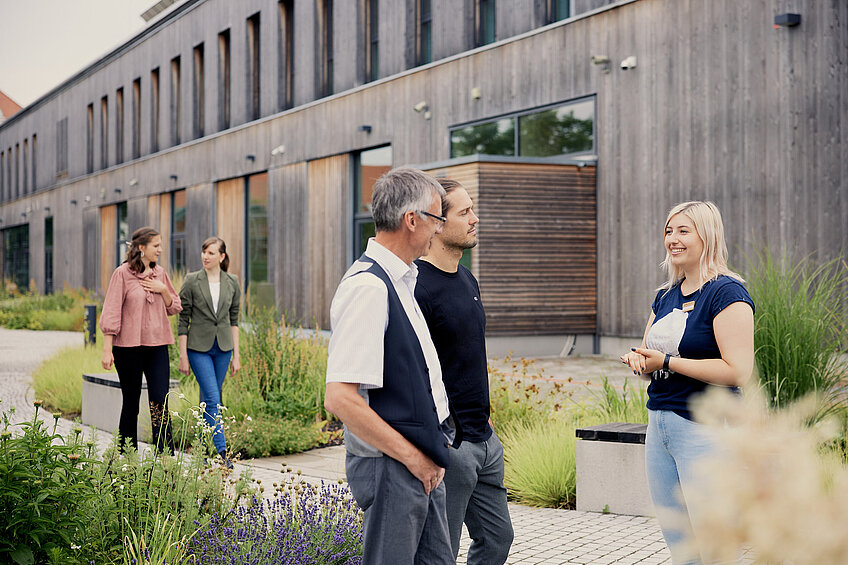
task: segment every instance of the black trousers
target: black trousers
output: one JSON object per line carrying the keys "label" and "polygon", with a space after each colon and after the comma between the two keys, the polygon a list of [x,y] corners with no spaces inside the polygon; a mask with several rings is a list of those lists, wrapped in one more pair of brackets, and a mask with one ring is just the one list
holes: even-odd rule
{"label": "black trousers", "polygon": [[170,371],[167,345],[158,346],[113,347],[114,362],[121,386],[122,396],[122,407],[119,425],[119,440],[122,451],[127,439],[136,450],[138,446],[137,423],[143,373],[147,382],[153,437],[157,450],[162,451],[167,447],[173,454],[174,448],[169,417],[166,404],[166,397],[169,391]]}

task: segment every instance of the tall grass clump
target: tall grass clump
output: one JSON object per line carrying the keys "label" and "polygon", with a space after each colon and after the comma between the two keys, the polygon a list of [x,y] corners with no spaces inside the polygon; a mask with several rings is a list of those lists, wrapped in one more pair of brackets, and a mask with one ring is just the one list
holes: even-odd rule
{"label": "tall grass clump", "polygon": [[843,389],[843,381],[848,375],[848,369],[840,356],[843,347],[848,317],[848,273],[843,262],[837,259],[816,266],[810,256],[796,263],[786,259],[777,260],[767,249],[757,254],[756,261],[749,260],[747,286],[755,304],[755,350],[760,382],[772,407],[780,409],[808,395],[814,395],[819,401],[819,409],[812,418],[816,421],[831,412],[848,407],[848,400]]}
{"label": "tall grass clump", "polygon": [[[36,397],[42,399],[48,408],[61,412],[67,417],[81,414],[82,405],[82,373],[99,373],[106,372],[101,365],[102,349],[97,347],[80,347],[65,348],[41,364],[33,375],[33,386]],[[103,334],[98,334],[101,339]]]}
{"label": "tall grass clump", "polygon": [[0,301],[0,326],[12,329],[81,331],[83,327],[84,305],[90,303],[102,302],[92,292],[84,289],[73,289],[66,286],[62,292],[46,295],[42,295],[34,288],[22,294],[13,284],[6,284],[8,298]]}

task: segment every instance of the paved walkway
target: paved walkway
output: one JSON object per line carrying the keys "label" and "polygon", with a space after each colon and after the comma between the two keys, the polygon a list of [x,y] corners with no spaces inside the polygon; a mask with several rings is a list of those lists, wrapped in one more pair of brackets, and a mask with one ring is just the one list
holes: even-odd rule
{"label": "paved walkway", "polygon": [[[654,565],[671,562],[655,519],[650,518],[612,515],[574,511],[532,508],[510,503],[510,512],[516,535],[507,563],[524,565],[537,564],[606,564],[610,563]],[[34,394],[31,385],[31,376],[40,362],[64,347],[82,344],[81,333],[13,331],[0,328],[0,411],[16,406],[16,422],[32,417]],[[344,477],[344,447],[330,447],[295,455],[245,461],[237,470],[251,469],[254,477],[267,485],[281,481],[280,471],[284,463],[310,480],[332,480]],[[594,358],[579,360],[596,368],[601,366],[621,377],[619,368]],[[97,430],[96,439],[99,448],[104,449],[111,440],[111,434]],[[470,540],[464,534],[458,563],[465,563],[465,557]],[[60,418],[59,429],[67,434],[76,424]],[[562,361],[551,360],[544,363],[552,369],[562,365]],[[41,412],[46,419],[53,420],[48,413]],[[503,367],[507,372],[512,366],[508,363]],[[87,426],[82,426],[87,436],[90,432]]]}

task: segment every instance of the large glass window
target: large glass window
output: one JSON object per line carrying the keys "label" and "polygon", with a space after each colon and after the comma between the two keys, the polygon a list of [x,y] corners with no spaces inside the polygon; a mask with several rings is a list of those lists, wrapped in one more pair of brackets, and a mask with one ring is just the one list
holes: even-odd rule
{"label": "large glass window", "polygon": [[518,114],[489,121],[456,128],[451,131],[451,156],[456,157],[479,154],[534,157],[550,157],[594,152],[594,102],[591,98],[579,101]]}
{"label": "large glass window", "polygon": [[548,5],[549,21],[554,22],[562,20],[570,17],[571,0],[548,0]]}
{"label": "large glass window", "polygon": [[127,241],[130,239],[128,220],[128,209],[127,202],[121,202],[116,205],[116,238],[117,243],[116,248],[116,254],[117,254],[115,266],[120,265],[124,260],[128,251]]}
{"label": "large glass window", "polygon": [[477,0],[476,12],[476,45],[480,46],[492,43],[496,40],[495,13],[496,9],[495,4],[495,0]]}
{"label": "large glass window", "polygon": [[3,277],[12,281],[23,291],[28,289],[29,279],[29,224],[1,230],[4,250],[3,257]]}
{"label": "large glass window", "polygon": [[378,148],[362,151],[354,156],[354,166],[355,170],[354,183],[354,258],[358,258],[366,250],[368,239],[376,235],[371,206],[374,185],[378,178],[392,168],[392,146],[383,146]]}
{"label": "large glass window", "polygon": [[52,294],[54,290],[53,277],[53,216],[45,217],[44,228],[44,249],[45,271],[45,275],[44,294]]}
{"label": "large glass window", "polygon": [[186,253],[186,190],[182,189],[171,193],[171,240],[170,245],[171,267],[175,269],[180,269],[185,270],[187,262]]}
{"label": "large glass window", "polygon": [[418,52],[417,63],[421,65],[432,62],[432,19],[431,0],[419,0],[418,9],[419,24],[418,29]]}
{"label": "large glass window", "polygon": [[247,210],[247,277],[248,283],[255,283],[269,282],[268,245],[268,181],[267,173],[261,173],[248,177],[246,190]]}

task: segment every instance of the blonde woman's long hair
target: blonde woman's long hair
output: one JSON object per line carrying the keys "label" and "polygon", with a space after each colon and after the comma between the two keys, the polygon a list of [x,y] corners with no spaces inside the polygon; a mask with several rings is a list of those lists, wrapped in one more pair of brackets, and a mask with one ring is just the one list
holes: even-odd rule
{"label": "blonde woman's long hair", "polygon": [[[724,232],[724,227],[720,211],[714,203],[707,201],[691,201],[676,205],[669,212],[663,230],[663,234],[670,221],[675,215],[682,214],[689,218],[694,224],[696,232],[703,244],[703,248],[699,263],[699,287],[721,275],[726,275],[742,282],[746,282],[740,275],[730,270],[727,265],[727,259],[728,255]],[[659,288],[668,290],[672,288],[684,278],[683,270],[672,264],[670,252],[666,248],[666,256],[661,266],[668,274],[668,280]]]}

